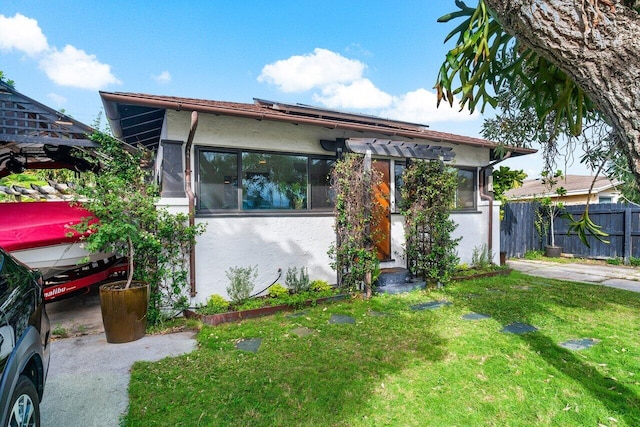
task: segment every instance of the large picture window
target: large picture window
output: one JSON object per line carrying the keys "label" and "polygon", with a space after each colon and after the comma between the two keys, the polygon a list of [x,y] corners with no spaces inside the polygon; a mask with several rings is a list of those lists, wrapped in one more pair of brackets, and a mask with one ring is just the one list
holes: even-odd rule
{"label": "large picture window", "polygon": [[209,149],[201,147],[198,151],[197,208],[199,212],[281,210],[293,211],[316,210],[331,210],[333,205],[329,185],[329,177],[335,159],[303,155],[246,151],[226,151]]}
{"label": "large picture window", "polygon": [[242,156],[242,210],[263,209],[291,209],[298,210],[307,208],[307,158],[303,156],[244,152]]}

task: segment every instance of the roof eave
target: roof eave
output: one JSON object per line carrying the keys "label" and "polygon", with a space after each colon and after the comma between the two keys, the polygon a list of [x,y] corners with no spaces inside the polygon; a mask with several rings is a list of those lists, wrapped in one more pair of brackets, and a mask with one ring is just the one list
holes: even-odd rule
{"label": "roof eave", "polygon": [[[291,115],[275,110],[271,111],[267,108],[260,112],[191,102],[185,99],[175,100],[150,96],[141,96],[133,94],[106,92],[100,92],[107,118],[111,125],[112,131],[116,137],[121,137],[122,133],[119,122],[117,104],[124,104],[168,109],[176,111],[195,111],[212,114],[248,118],[258,120],[266,120],[298,124],[305,124],[335,129],[372,132],[388,136],[422,139],[437,143],[446,143],[458,145],[465,145],[490,149],[498,148],[498,144],[477,138],[456,138],[458,135],[432,131],[427,129],[415,130],[363,124],[348,123],[324,118],[313,118]],[[506,150],[517,156],[535,153],[538,150],[532,149],[508,146]]]}

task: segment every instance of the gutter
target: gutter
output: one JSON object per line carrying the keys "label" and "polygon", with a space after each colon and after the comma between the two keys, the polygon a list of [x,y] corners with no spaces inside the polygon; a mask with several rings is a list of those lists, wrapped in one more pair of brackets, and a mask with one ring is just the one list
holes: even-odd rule
{"label": "gutter", "polygon": [[[195,195],[192,189],[191,182],[191,149],[195,133],[198,123],[198,111],[193,111],[191,115],[191,122],[188,136],[185,147],[185,190],[188,200],[188,218],[190,227],[195,227]],[[190,248],[189,258],[190,278],[190,293],[191,297],[195,297],[197,293],[196,290],[196,269],[195,248],[195,244],[192,244]]]}

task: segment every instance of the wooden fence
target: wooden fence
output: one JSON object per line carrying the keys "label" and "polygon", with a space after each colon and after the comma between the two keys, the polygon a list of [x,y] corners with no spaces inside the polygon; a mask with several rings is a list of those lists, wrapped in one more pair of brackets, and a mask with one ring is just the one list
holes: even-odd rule
{"label": "wooden fence", "polygon": [[[594,223],[602,226],[602,230],[610,235],[606,239],[609,243],[600,242],[592,236],[588,236],[589,247],[585,246],[574,232],[571,236],[567,233],[569,224],[568,220],[556,217],[554,222],[555,236],[555,244],[562,247],[562,252],[584,257],[622,258],[628,263],[630,257],[640,258],[640,206],[624,204],[590,204],[589,209],[589,216]],[[504,218],[501,222],[501,233],[500,237],[501,251],[506,252],[508,257],[520,258],[529,250],[540,250],[549,243],[548,230],[545,235],[540,235],[535,224],[540,211],[540,204],[536,202],[526,203],[514,203],[504,204]],[[572,214],[575,219],[579,218],[585,209],[584,205],[565,206],[566,211]]]}

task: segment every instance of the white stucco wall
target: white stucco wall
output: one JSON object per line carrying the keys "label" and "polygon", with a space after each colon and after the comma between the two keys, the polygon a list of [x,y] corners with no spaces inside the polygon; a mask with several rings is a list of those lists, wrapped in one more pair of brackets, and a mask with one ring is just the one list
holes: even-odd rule
{"label": "white stucco wall", "polygon": [[[256,211],[246,214],[197,215],[196,222],[207,224],[207,232],[198,238],[196,248],[196,274],[197,294],[193,303],[204,303],[211,294],[219,294],[227,298],[226,288],[228,283],[225,273],[230,267],[257,265],[259,274],[256,284],[256,292],[276,280],[278,267],[282,270],[281,284],[289,267],[307,267],[311,280],[320,279],[335,283],[337,274],[330,268],[330,258],[326,253],[335,239],[332,213],[323,214],[292,212],[281,213]],[[312,154],[331,155],[320,147],[319,140],[355,137],[388,137],[320,127],[200,114],[198,128],[195,135],[191,169],[195,171],[196,146],[224,147]],[[488,241],[488,202],[482,201],[477,194],[477,212],[453,213],[452,218],[459,224],[454,235],[463,237],[458,246],[458,254],[462,262],[470,262],[473,249]],[[168,111],[162,139],[185,141],[189,131],[190,112]],[[383,263],[381,267],[406,266],[403,250],[404,238],[402,215],[391,214],[392,261]],[[489,149],[456,145],[454,166],[481,167],[489,163]],[[499,249],[499,209],[496,203],[493,214],[493,251],[496,263]],[[163,199],[163,203],[175,210],[185,211],[187,199]]]}
{"label": "white stucco wall", "polygon": [[231,267],[257,266],[259,275],[256,281],[256,291],[263,289],[277,279],[279,267],[283,275],[279,282],[283,285],[287,269],[291,267],[307,267],[311,280],[321,279],[332,283],[336,283],[336,275],[330,266],[330,260],[327,252],[334,239],[332,216],[322,217],[253,217],[231,218],[199,218],[197,222],[207,224],[207,232],[197,240],[196,250],[198,302],[215,293],[227,297],[226,288],[229,283],[225,273]]}

